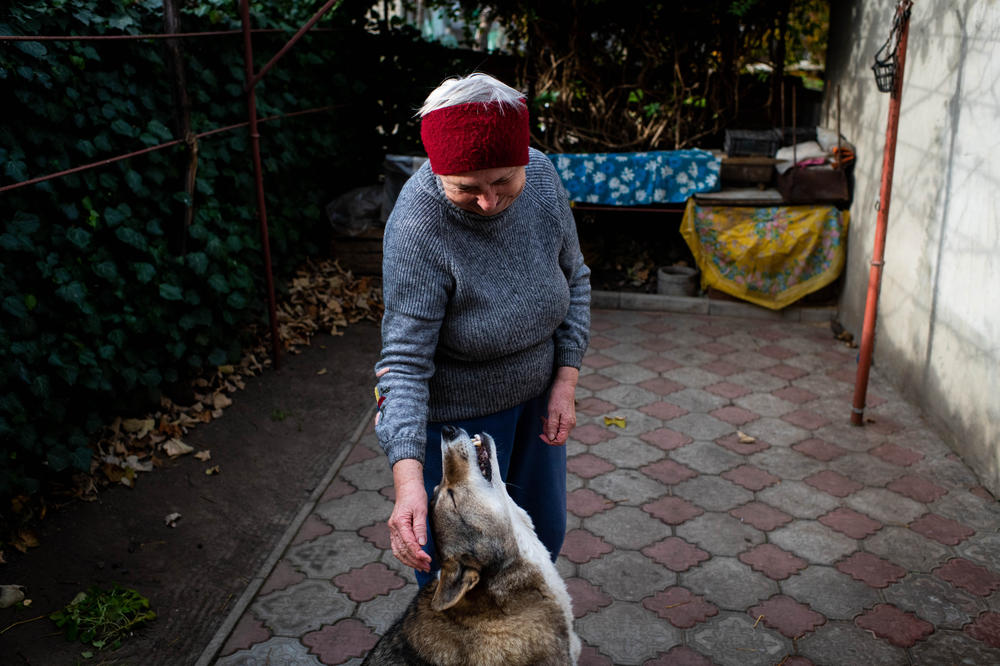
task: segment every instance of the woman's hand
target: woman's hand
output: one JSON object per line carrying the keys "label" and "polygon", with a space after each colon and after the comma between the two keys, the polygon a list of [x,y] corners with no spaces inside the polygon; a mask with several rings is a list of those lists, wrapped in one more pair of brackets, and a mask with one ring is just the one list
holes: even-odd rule
{"label": "woman's hand", "polygon": [[393,510],[388,522],[392,550],[395,557],[406,566],[426,572],[430,571],[431,557],[420,548],[427,543],[427,515],[428,499],[423,480],[422,463],[414,459],[403,459],[396,462],[392,469],[396,499]]}
{"label": "woman's hand", "polygon": [[579,376],[579,370],[571,367],[559,367],[550,391],[547,418],[543,418],[543,431],[540,436],[543,441],[550,445],[565,445],[571,430],[576,426],[575,395],[575,390]]}

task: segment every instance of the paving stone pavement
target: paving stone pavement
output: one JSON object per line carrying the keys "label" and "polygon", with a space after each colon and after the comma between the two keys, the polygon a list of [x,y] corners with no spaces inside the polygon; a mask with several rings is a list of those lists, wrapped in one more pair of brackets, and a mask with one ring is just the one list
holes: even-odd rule
{"label": "paving stone pavement", "polygon": [[[578,425],[568,446],[568,534],[558,565],[574,601],[576,628],[584,644],[580,664],[717,664],[721,665],[1000,664],[1000,507],[963,463],[875,369],[871,379],[864,428],[849,425],[857,351],[835,340],[823,324],[627,310],[594,310],[591,342],[578,385]],[[392,557],[385,522],[392,509],[392,477],[371,428],[362,428],[294,529],[203,656],[204,664],[357,664],[416,591],[413,575]],[[623,417],[625,426],[606,423],[605,417]]]}

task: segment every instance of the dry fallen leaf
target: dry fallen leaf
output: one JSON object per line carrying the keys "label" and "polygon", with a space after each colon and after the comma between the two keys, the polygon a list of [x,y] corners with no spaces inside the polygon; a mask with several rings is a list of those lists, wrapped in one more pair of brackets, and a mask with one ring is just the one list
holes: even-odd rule
{"label": "dry fallen leaf", "polygon": [[210,460],[211,456],[210,450],[202,450],[195,453],[194,456],[197,459],[204,462]]}
{"label": "dry fallen leaf", "polygon": [[318,370],[316,374],[319,375],[324,375],[327,373],[327,369],[325,368]]}
{"label": "dry fallen leaf", "polygon": [[169,513],[165,518],[165,523],[168,527],[175,528],[177,523],[181,518],[181,514],[177,512]]}
{"label": "dry fallen leaf", "polygon": [[607,427],[612,425],[617,426],[623,429],[626,427],[626,421],[624,417],[616,416],[604,416],[604,423]]}
{"label": "dry fallen leaf", "polygon": [[220,469],[219,465],[215,465],[205,470],[205,475],[216,475],[220,473]]}
{"label": "dry fallen leaf", "polygon": [[752,443],[756,441],[755,437],[748,435],[743,432],[738,430],[737,434],[739,442],[747,444]]}
{"label": "dry fallen leaf", "polygon": [[174,457],[187,454],[195,450],[191,446],[176,438],[173,438],[164,443],[163,448],[164,452],[171,457]]}
{"label": "dry fallen leaf", "polygon": [[232,400],[227,396],[223,393],[216,393],[213,397],[212,401],[213,407],[217,410],[223,409],[232,405]]}

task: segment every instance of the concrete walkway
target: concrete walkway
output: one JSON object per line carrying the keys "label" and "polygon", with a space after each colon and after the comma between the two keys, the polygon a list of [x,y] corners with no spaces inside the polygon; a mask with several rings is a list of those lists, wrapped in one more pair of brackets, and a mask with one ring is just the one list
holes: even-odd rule
{"label": "concrete walkway", "polygon": [[[848,425],[857,352],[834,339],[826,323],[620,310],[594,310],[592,339],[578,391],[579,424],[569,445],[569,528],[558,565],[573,596],[577,629],[585,645],[580,664],[856,665],[861,664],[1000,664],[1000,508],[974,475],[874,370],[864,428]],[[391,512],[391,476],[367,414],[344,451],[202,656],[202,664],[356,664],[417,591],[412,574],[392,557],[385,522]]]}

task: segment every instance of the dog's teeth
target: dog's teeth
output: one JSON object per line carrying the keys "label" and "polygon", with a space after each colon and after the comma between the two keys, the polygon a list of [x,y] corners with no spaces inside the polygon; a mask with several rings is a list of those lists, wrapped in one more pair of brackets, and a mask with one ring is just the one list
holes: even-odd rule
{"label": "dog's teeth", "polygon": [[480,435],[476,435],[471,438],[471,440],[475,447],[481,447],[482,445],[482,441]]}

